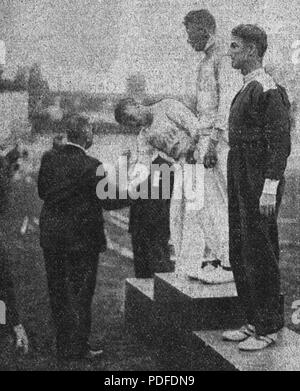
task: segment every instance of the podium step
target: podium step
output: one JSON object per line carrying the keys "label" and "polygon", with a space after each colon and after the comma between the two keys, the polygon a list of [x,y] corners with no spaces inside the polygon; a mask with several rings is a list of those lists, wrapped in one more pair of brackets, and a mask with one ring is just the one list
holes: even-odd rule
{"label": "podium step", "polygon": [[227,342],[222,340],[222,331],[200,331],[194,332],[192,341],[193,349],[191,363],[191,370],[198,371],[254,371],[300,371],[300,335],[286,328],[284,328],[279,334],[278,342],[273,346],[261,351],[255,352],[242,352],[238,350],[236,343]]}
{"label": "podium step", "polygon": [[209,329],[219,329],[237,327],[241,325],[245,322],[243,313],[240,307],[237,295],[235,284],[231,283],[219,285],[209,285],[203,284],[198,281],[193,281],[186,277],[178,277],[173,273],[164,273],[155,275],[154,282],[154,297],[156,318],[167,328],[183,330],[188,332],[196,330]]}
{"label": "podium step", "polygon": [[153,314],[154,294],[154,284],[153,279],[144,279],[128,278],[125,283],[125,321],[126,325],[135,331],[140,336],[148,341],[152,341],[154,334]]}
{"label": "podium step", "polygon": [[177,370],[193,370],[197,371],[228,370],[249,371],[278,370],[300,370],[300,336],[287,329],[283,330],[278,342],[275,346],[257,353],[251,353],[239,352],[236,344],[222,341],[222,330],[238,327],[245,322],[238,301],[235,285],[231,284],[218,285],[214,286],[204,285],[196,281],[192,281],[187,278],[179,278],[173,273],[157,274],[154,279],[127,279],[125,286],[125,324],[147,343],[149,343],[159,349],[159,357],[162,362],[166,361],[170,366],[170,357],[173,357],[173,367]]}

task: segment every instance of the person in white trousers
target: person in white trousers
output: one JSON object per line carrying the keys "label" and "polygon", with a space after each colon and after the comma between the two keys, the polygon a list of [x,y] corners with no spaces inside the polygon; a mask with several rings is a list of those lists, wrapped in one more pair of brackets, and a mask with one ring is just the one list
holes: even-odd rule
{"label": "person in white trousers", "polygon": [[[233,281],[233,275],[230,268],[229,259],[229,250],[227,186],[227,164],[228,144],[227,125],[231,101],[242,85],[242,77],[232,69],[229,58],[222,54],[222,49],[216,34],[216,23],[214,17],[205,9],[189,12],[184,19],[184,23],[188,36],[188,42],[202,57],[197,71],[196,94],[195,99],[190,99],[188,105],[197,116],[202,130],[201,149],[206,148],[204,155],[204,164],[206,168],[204,176],[204,207],[195,213],[190,212],[185,214],[183,226],[183,244],[180,255],[181,259],[178,265],[180,272],[203,282],[215,284]],[[174,228],[178,214],[173,203],[171,210],[171,225],[172,239],[174,242]]]}

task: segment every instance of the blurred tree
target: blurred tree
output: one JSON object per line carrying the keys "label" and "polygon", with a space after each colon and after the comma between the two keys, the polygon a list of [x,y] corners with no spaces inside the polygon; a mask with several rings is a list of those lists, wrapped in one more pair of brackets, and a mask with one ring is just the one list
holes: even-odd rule
{"label": "blurred tree", "polygon": [[15,90],[14,89],[14,84],[12,80],[7,79],[3,77],[4,71],[4,65],[0,64],[0,92],[11,91]]}
{"label": "blurred tree", "polygon": [[140,73],[135,73],[130,75],[129,75],[126,81],[127,83],[126,89],[127,95],[135,99],[140,100],[144,99],[146,94],[146,79],[144,75]]}
{"label": "blurred tree", "polygon": [[28,77],[29,79],[28,69],[25,67],[18,66],[18,68],[14,81],[14,86],[16,91],[18,91],[27,90],[28,86]]}
{"label": "blurred tree", "polygon": [[29,73],[28,86],[29,101],[28,105],[29,115],[29,119],[31,120],[33,115],[39,110],[40,110],[43,103],[48,97],[50,90],[47,81],[43,80],[41,69],[39,65],[36,62],[30,69]]}
{"label": "blurred tree", "polygon": [[49,96],[50,91],[48,83],[43,79],[41,69],[39,64],[35,63],[30,69],[29,74],[28,85],[28,89],[27,87],[29,97],[28,104],[28,117],[32,124],[32,134],[35,134],[43,132],[47,132],[48,126],[48,116],[45,112],[45,103]]}

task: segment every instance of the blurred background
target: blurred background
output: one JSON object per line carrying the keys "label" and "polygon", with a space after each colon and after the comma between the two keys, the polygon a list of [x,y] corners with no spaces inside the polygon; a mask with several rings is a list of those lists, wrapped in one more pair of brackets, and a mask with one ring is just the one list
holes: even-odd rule
{"label": "blurred background", "polygon": [[[29,158],[20,164],[20,168],[14,179],[11,203],[14,207],[2,220],[5,227],[2,238],[8,247],[21,316],[28,330],[33,346],[38,355],[19,362],[13,359],[8,367],[49,369],[53,362],[47,357],[53,348],[53,330],[51,325],[44,266],[39,241],[39,218],[41,203],[38,197],[36,183],[41,156],[45,150],[51,148],[53,136],[64,132],[62,119],[65,114],[80,113],[88,116],[93,124],[95,141],[90,153],[104,162],[115,163],[122,150],[135,146],[136,136],[115,123],[113,113],[115,103],[122,96],[129,95],[141,100],[154,101],[165,96],[182,98],[195,95],[196,68],[201,55],[194,52],[188,44],[183,19],[188,11],[203,8],[210,10],[216,18],[219,35],[223,38],[225,51],[228,46],[231,28],[240,23],[256,23],[265,28],[269,36],[269,47],[264,64],[276,80],[287,88],[292,104],[293,128],[293,151],[288,163],[286,191],[279,220],[281,252],[282,289],[286,296],[286,324],[295,330],[300,331],[292,321],[292,303],[300,298],[300,266],[298,261],[300,245],[300,0],[297,0],[174,0],[0,0],[0,147],[4,150],[19,140],[29,152]],[[109,248],[101,265],[95,300],[95,336],[107,342],[107,369],[155,369],[150,353],[127,336],[123,329],[124,291],[124,279],[133,274],[131,244],[128,232],[128,209],[116,216],[107,213],[105,217]]]}
{"label": "blurred background", "polygon": [[115,130],[112,110],[114,103],[122,93],[142,98],[147,97],[194,95],[195,91],[196,66],[199,61],[199,54],[195,53],[187,43],[186,33],[182,22],[185,14],[192,9],[207,8],[215,15],[218,27],[218,34],[223,37],[225,47],[227,46],[231,29],[239,23],[258,23],[269,33],[269,49],[266,58],[266,66],[279,82],[288,88],[295,112],[300,100],[300,28],[298,22],[300,15],[300,4],[298,0],[292,0],[287,3],[283,0],[212,0],[208,1],[182,0],[58,0],[54,2],[49,0],[2,0],[0,6],[0,39],[6,43],[6,62],[2,78],[17,79],[18,88],[28,88],[28,79],[40,78],[44,79],[44,88],[30,80],[29,89],[45,89],[41,104],[46,106],[53,103],[54,96],[58,94],[62,97],[61,106],[69,109],[73,105],[83,111],[88,111],[93,121],[100,121],[108,123],[100,130],[107,131]]}

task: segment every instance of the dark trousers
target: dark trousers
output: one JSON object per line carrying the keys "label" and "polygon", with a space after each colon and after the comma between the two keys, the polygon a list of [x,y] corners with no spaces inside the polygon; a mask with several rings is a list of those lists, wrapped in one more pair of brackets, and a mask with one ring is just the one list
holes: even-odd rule
{"label": "dark trousers", "polygon": [[[170,258],[170,250],[169,246],[170,232],[170,201],[173,190],[174,182],[174,172],[170,168],[173,166],[163,158],[159,157],[153,161],[151,173],[147,180],[149,199],[139,199],[133,202],[130,211],[130,230],[132,237],[132,244],[134,259],[134,268],[136,278],[152,278],[155,273],[174,272],[174,265]],[[170,169],[168,179],[163,173],[164,167]],[[156,198],[151,196],[153,190],[157,191]],[[154,178],[159,176],[159,182]]]}
{"label": "dark trousers", "polygon": [[283,192],[284,180],[279,185],[277,199],[276,215],[267,218],[259,213],[259,199],[263,190],[264,177],[261,167],[253,165],[253,161],[247,158],[247,152],[236,148],[230,150],[228,158],[228,186],[229,208],[229,255],[237,289],[238,295],[245,310],[247,321],[256,327],[258,335],[265,335],[279,331],[283,326],[283,316],[280,304],[279,244],[278,239],[277,216]]}
{"label": "dark trousers", "polygon": [[87,352],[88,348],[88,341],[91,329],[91,323],[92,319],[91,312],[92,299],[95,290],[97,273],[98,260],[99,254],[89,249],[78,251],[69,251],[44,249],[44,256],[46,268],[51,308],[56,331],[56,340],[57,352],[59,356],[72,355],[81,355]]}
{"label": "dark trousers", "polygon": [[134,230],[132,233],[132,245],[134,257],[134,262],[135,278],[152,278],[155,273],[174,272],[174,265],[170,258],[169,240],[170,236],[168,235],[162,235],[159,229],[155,232],[142,228],[139,230]]}

